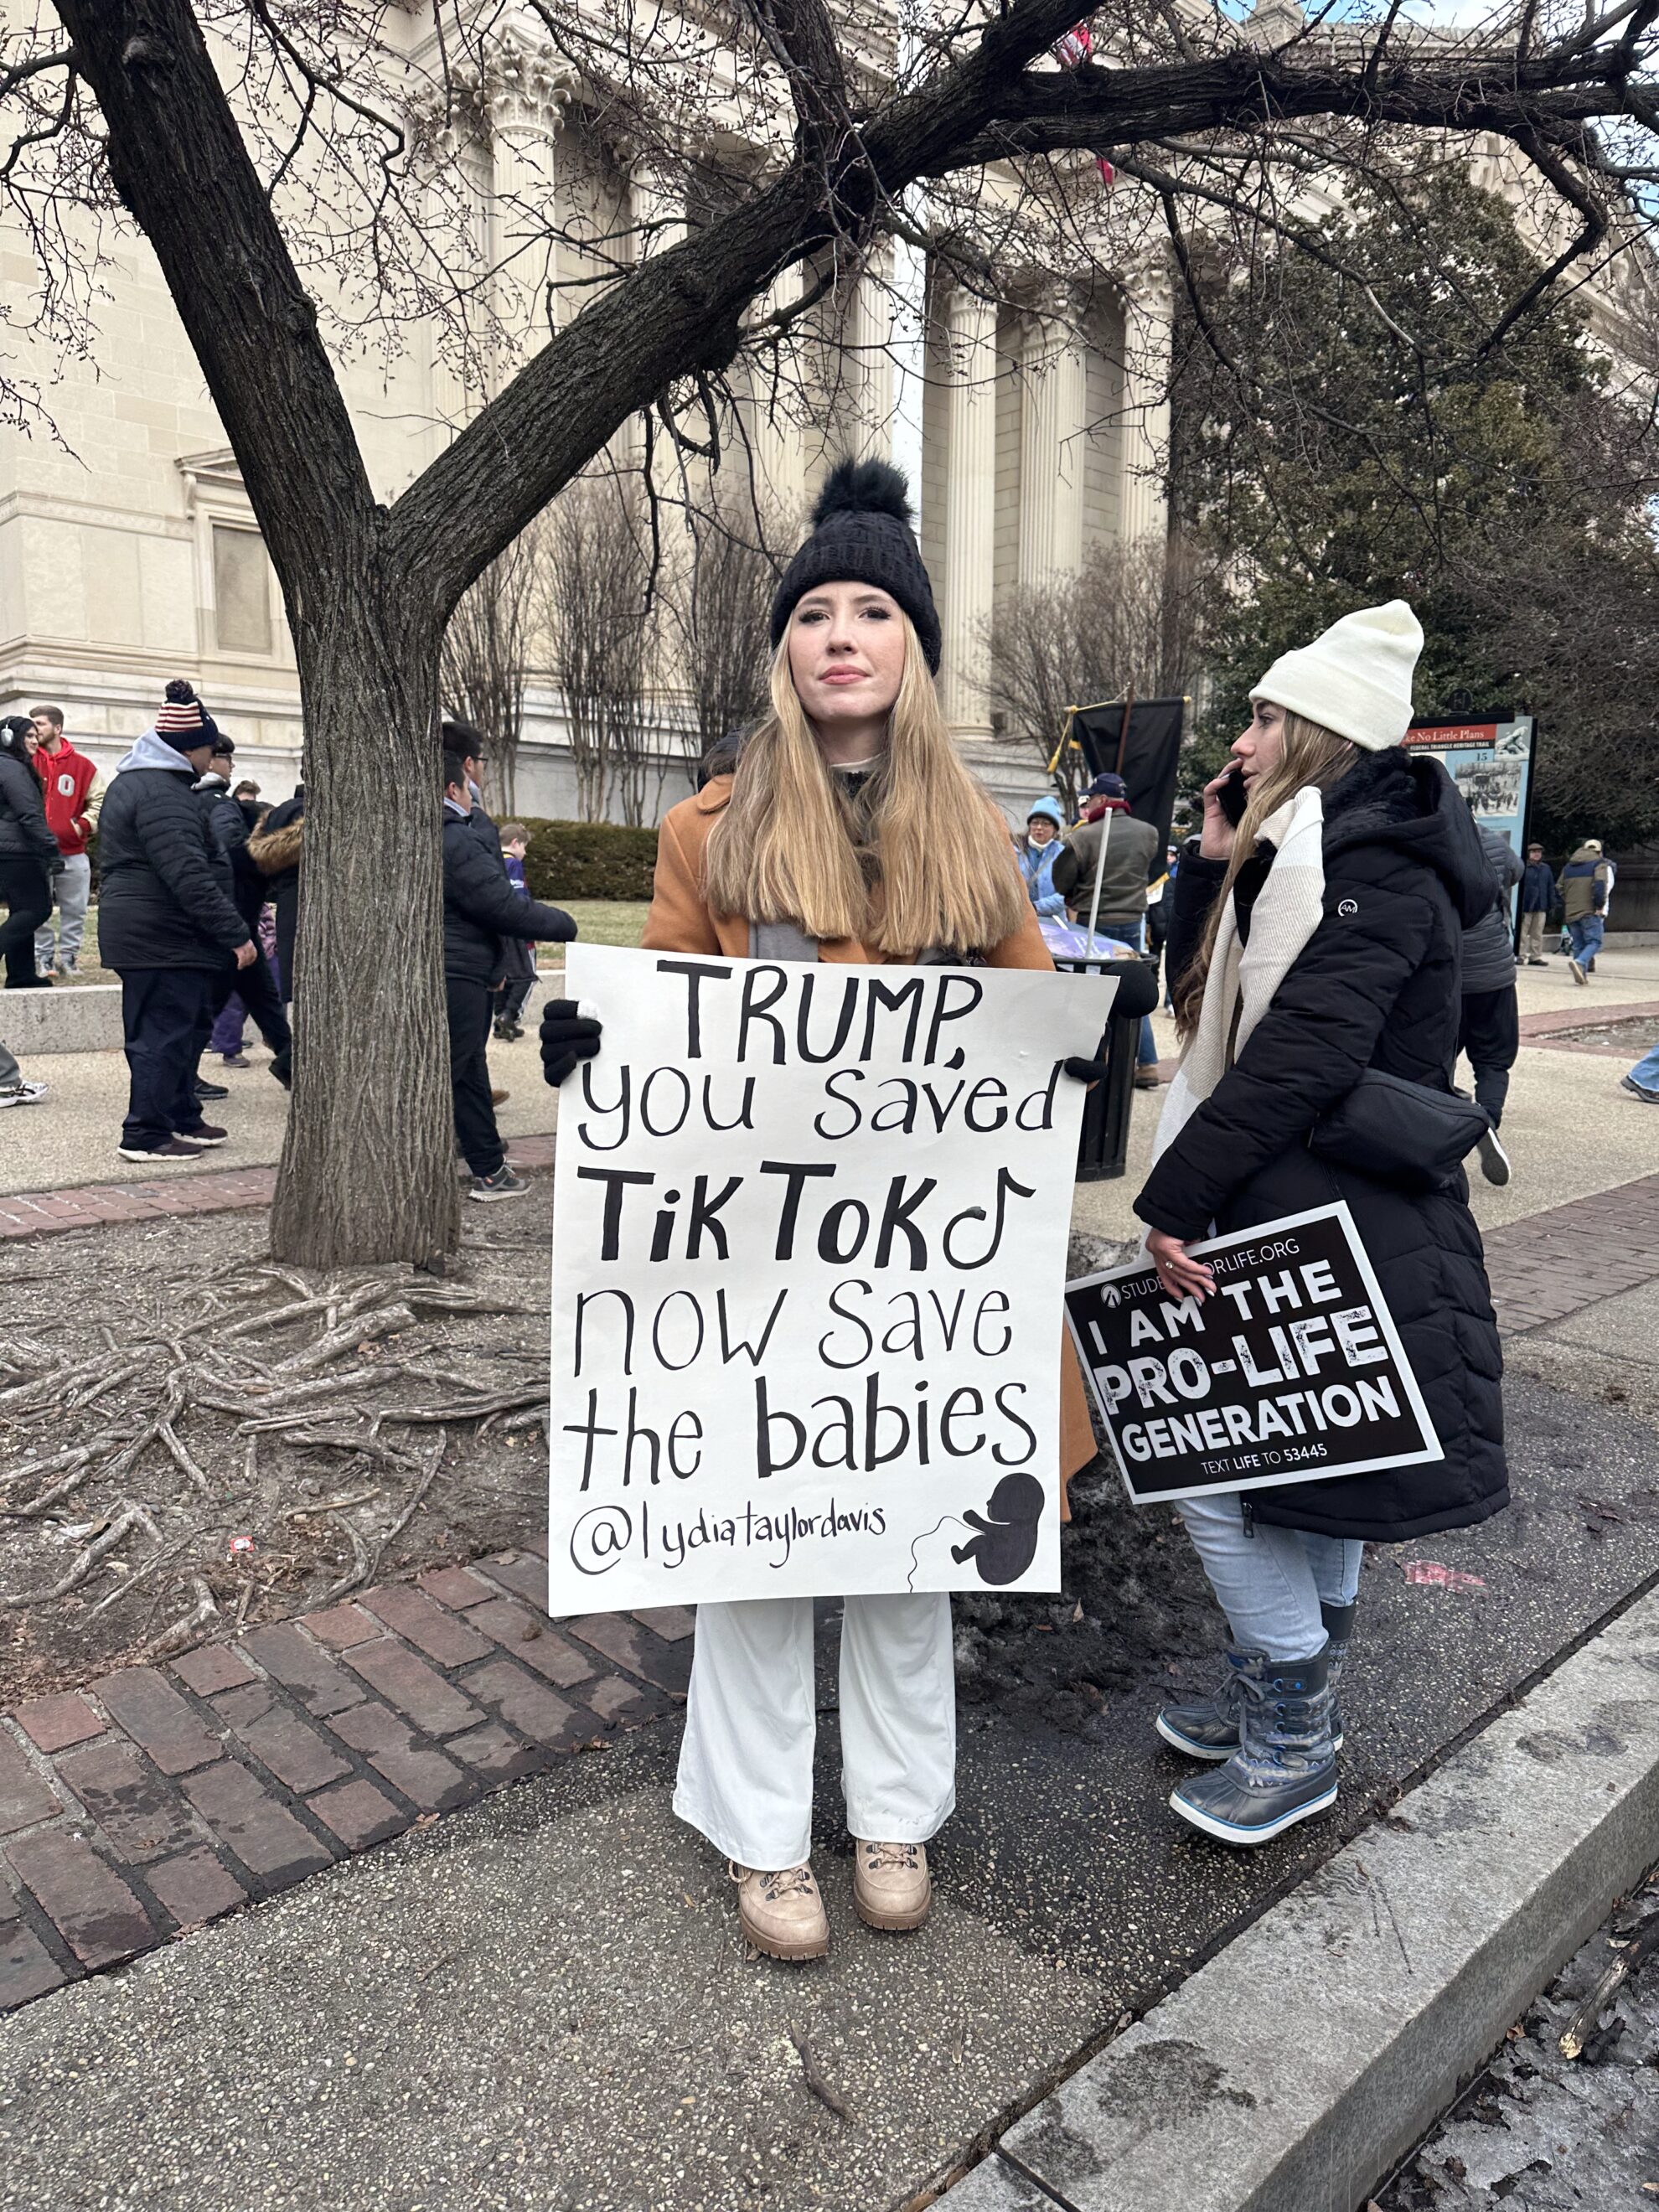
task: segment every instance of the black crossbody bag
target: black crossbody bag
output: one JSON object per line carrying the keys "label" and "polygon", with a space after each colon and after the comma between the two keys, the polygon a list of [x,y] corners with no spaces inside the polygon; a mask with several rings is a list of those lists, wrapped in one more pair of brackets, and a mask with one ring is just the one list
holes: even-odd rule
{"label": "black crossbody bag", "polygon": [[1492,1126],[1487,1113],[1473,1101],[1372,1068],[1363,1074],[1345,1097],[1316,1121],[1308,1138],[1309,1149],[1317,1156],[1409,1191],[1430,1192],[1443,1188],[1456,1175],[1464,1158]]}

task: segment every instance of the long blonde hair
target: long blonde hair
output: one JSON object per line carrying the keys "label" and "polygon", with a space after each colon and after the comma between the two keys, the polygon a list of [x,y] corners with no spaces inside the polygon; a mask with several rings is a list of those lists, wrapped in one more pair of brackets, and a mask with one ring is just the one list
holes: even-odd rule
{"label": "long blonde hair", "polygon": [[1309,719],[1286,710],[1283,725],[1284,748],[1278,765],[1256,781],[1235,833],[1231,860],[1199,949],[1188,968],[1176,981],[1172,993],[1177,1032],[1184,1040],[1197,1026],[1210,965],[1221,922],[1241,869],[1254,854],[1261,823],[1300,790],[1312,785],[1327,790],[1352,767],[1357,750],[1352,743]]}
{"label": "long blonde hair", "polygon": [[915,626],[904,616],[904,670],[890,717],[886,751],[854,809],[826,766],[789,672],[787,634],[774,656],[770,674],[771,714],[742,747],[729,803],[711,832],[706,852],[705,891],[714,913],[761,922],[794,922],[818,940],[856,939],[884,953],[911,957],[934,947],[960,954],[987,951],[1017,933],[1029,908],[1006,825],[987,795],[956,754]]}

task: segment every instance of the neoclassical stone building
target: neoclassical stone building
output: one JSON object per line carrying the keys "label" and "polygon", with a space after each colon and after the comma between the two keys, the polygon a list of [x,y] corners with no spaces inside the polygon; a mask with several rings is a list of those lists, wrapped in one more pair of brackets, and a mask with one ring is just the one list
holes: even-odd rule
{"label": "neoclassical stone building", "polygon": [[[998,743],[982,680],[983,630],[1000,594],[1077,566],[1092,544],[1162,539],[1170,285],[1156,255],[1119,267],[1102,251],[1086,284],[1023,264],[996,298],[948,283],[912,252],[838,283],[805,331],[793,405],[769,404],[757,388],[740,410],[755,473],[778,510],[803,510],[830,458],[846,449],[890,452],[910,475],[945,630],[945,693],[951,720],[995,787],[1017,805],[1041,778],[1029,747]],[[148,247],[127,237],[106,274],[88,356],[29,361],[53,429],[6,440],[0,453],[0,711],[61,703],[73,739],[108,767],[149,722],[167,677],[193,678],[267,795],[284,795],[297,777],[302,735],[297,678],[279,592],[224,434]],[[406,325],[394,346],[337,347],[337,362],[377,495],[395,498],[532,339],[578,312],[586,285],[629,254],[652,251],[694,212],[597,130],[569,71],[528,31],[479,94],[457,153],[466,198],[459,256],[490,274],[490,337],[471,350],[434,321]],[[575,803],[559,696],[532,666],[516,793],[520,811],[568,814]],[[430,9],[387,11],[388,34],[406,36],[414,75],[432,48]],[[672,684],[661,702],[672,764],[664,803],[685,787]],[[34,281],[32,263],[14,240],[3,273],[20,298]],[[775,297],[798,297],[810,271],[783,278]],[[585,252],[581,235],[629,243]],[[455,225],[453,193],[437,222]],[[540,209],[562,234],[550,246]]]}

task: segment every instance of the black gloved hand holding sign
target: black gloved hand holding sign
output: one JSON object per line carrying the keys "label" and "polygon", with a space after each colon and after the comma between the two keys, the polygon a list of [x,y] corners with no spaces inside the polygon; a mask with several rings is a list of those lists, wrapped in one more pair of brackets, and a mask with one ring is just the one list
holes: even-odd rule
{"label": "black gloved hand holding sign", "polygon": [[563,999],[550,1002],[544,1008],[540,1024],[539,1044],[545,1082],[556,1087],[562,1084],[582,1060],[592,1058],[599,1051],[603,1026],[590,1003]]}

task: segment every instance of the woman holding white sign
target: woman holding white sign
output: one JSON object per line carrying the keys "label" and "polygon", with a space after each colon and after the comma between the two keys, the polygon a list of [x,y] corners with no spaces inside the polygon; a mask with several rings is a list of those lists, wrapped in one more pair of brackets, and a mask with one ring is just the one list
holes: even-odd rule
{"label": "woman holding white sign", "polygon": [[1481,1249],[1458,1161],[1473,1141],[1450,1086],[1458,1048],[1460,928],[1491,906],[1491,874],[1465,807],[1440,763],[1404,750],[1421,630],[1408,605],[1396,601],[1345,616],[1309,647],[1281,655],[1251,693],[1255,713],[1226,771],[1206,787],[1202,836],[1188,844],[1177,879],[1168,958],[1184,1054],[1159,1127],[1158,1163],[1135,1203],[1162,1282],[1175,1298],[1215,1295],[1216,1276],[1186,1245],[1345,1200],[1421,1388],[1443,1455],[1430,1462],[1182,1500],[1180,1509],[1232,1630],[1227,1668],[1214,1697],[1160,1712],[1159,1735],[1216,1771],[1182,1784],[1170,1800],[1177,1814],[1227,1843],[1256,1844],[1334,1804],[1340,1729],[1334,1692],[1351,1632],[1364,1540],[1395,1542],[1480,1522],[1507,1504],[1498,1343]]}
{"label": "woman holding white sign", "polygon": [[[983,962],[996,968],[1052,968],[1000,816],[955,755],[934,690],[941,631],[898,472],[874,462],[838,466],[817,503],[813,531],[784,576],[772,610],[772,710],[728,772],[671,811],[660,827],[653,902],[642,940],[647,950],[858,964]],[[815,1725],[812,1600],[791,1597],[701,1605],[675,1808],[730,1860],[742,1933],[759,1949],[780,1959],[815,1959],[828,1951],[830,1926],[809,1861]],[[950,1599],[946,1594],[848,1596],[842,1638],[840,1713],[847,1820],[855,1839],[854,1905],[867,1925],[894,1931],[919,1927],[932,1903],[926,1845],[954,1808],[955,1711]],[[599,1043],[599,1024],[562,1000],[544,1017],[542,1050],[548,1080],[559,1083]],[[1063,1359],[1061,1471],[1069,1475],[1093,1457],[1093,1437],[1075,1362]],[[1067,1072],[1091,1080],[1096,1063],[1068,1060]]]}

